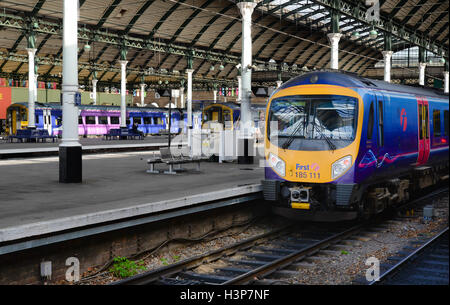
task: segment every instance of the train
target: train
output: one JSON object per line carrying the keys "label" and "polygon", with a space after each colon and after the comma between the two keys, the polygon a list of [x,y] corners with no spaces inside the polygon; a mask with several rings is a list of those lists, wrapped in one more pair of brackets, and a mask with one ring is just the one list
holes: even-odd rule
{"label": "train", "polygon": [[[240,104],[232,102],[227,102],[223,103],[214,103],[204,106],[202,112],[202,129],[223,130],[235,130],[239,129],[240,117]],[[264,120],[265,118],[266,104],[251,104],[250,108],[251,118],[253,125],[254,135],[257,142],[263,140]]]}
{"label": "train", "polygon": [[369,79],[354,74],[337,71],[314,71],[294,78],[286,82],[273,93],[267,104],[264,152],[265,164],[265,175],[262,181],[264,199],[270,202],[274,213],[291,219],[317,221],[340,221],[369,218],[389,208],[403,203],[423,189],[448,178],[449,96],[436,89],[407,86]]}
{"label": "train", "polygon": [[[79,135],[83,137],[105,135],[111,129],[120,128],[120,106],[94,105],[78,105],[79,112],[78,125]],[[169,109],[153,107],[127,107],[127,127],[131,128],[136,121],[138,124],[138,130],[146,134],[160,134],[161,130],[168,130],[168,123]],[[37,129],[44,129],[48,131],[49,135],[61,136],[62,132],[62,106],[57,103],[35,103],[35,124]],[[28,122],[28,103],[14,103],[7,108],[6,133],[10,135],[15,135],[17,130],[27,128]],[[171,133],[177,134],[187,127],[179,122],[187,120],[186,114],[180,108],[171,109]]]}

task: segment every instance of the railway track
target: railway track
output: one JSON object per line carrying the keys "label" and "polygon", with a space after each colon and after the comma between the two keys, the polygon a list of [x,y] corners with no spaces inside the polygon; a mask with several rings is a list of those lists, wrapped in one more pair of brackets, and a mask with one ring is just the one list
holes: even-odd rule
{"label": "railway track", "polygon": [[362,230],[363,224],[353,226],[341,227],[336,228],[332,231],[319,231],[315,228],[304,228],[296,229],[291,226],[248,239],[233,245],[168,266],[148,272],[114,283],[116,285],[122,285],[131,284],[135,285],[158,284],[220,284],[224,285],[239,284],[271,284],[282,282],[281,278],[294,276],[296,268],[302,268],[309,264],[304,260],[322,251],[334,251],[326,249],[351,236]]}
{"label": "railway track", "polygon": [[[328,256],[339,255],[344,251],[351,249],[356,242],[370,240],[369,236],[387,224],[383,223],[393,217],[389,216],[366,223],[339,225],[332,227],[304,225],[291,225],[240,242],[232,245],[167,266],[143,273],[111,284],[116,285],[148,285],[152,284],[167,285],[187,285],[212,284],[216,285],[249,284],[271,284],[290,283],[289,279],[295,278],[300,269],[309,268]],[[449,191],[447,187],[432,192],[409,203],[408,209],[421,207],[423,199],[430,200]]]}
{"label": "railway track", "polygon": [[415,250],[410,253],[403,258],[396,264],[381,275],[378,281],[372,281],[368,285],[449,285],[449,231],[447,227]]}

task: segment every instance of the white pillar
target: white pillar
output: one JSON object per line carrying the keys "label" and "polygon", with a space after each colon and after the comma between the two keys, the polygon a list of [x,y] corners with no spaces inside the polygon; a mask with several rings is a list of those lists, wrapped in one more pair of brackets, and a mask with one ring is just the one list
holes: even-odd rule
{"label": "white pillar", "polygon": [[342,35],[343,34],[337,33],[330,33],[327,35],[331,45],[331,59],[330,66],[331,64],[331,69],[339,69],[339,61],[338,57],[339,49],[339,41]]}
{"label": "white pillar", "polygon": [[215,104],[217,101],[217,90],[213,90],[213,98]]}
{"label": "white pillar", "polygon": [[424,86],[425,84],[425,73],[426,63],[419,63],[419,85],[420,85]]}
{"label": "white pillar", "polygon": [[35,77],[34,90],[34,101],[37,102],[38,102],[38,89],[37,91],[38,87],[37,89],[38,85],[38,74],[34,74],[36,75],[33,77]]}
{"label": "white pillar", "polygon": [[384,51],[382,52],[384,59],[384,81],[389,82],[391,82],[391,59],[393,52],[394,51]]}
{"label": "white pillar", "polygon": [[185,87],[184,89],[184,87],[180,87],[180,108],[184,108],[185,107],[184,92]]}
{"label": "white pillar", "polygon": [[141,83],[140,86],[140,98],[141,102],[140,106],[143,107],[144,107],[145,103],[144,105],[144,93],[146,85],[145,83]]}
{"label": "white pillar", "polygon": [[188,75],[187,84],[187,98],[186,103],[187,101],[187,123],[188,141],[188,145],[191,149],[191,156],[192,154],[192,143],[193,145],[192,134],[192,73],[195,71],[192,69],[186,69],[187,77]]}
{"label": "white pillar", "polygon": [[280,80],[278,81],[276,81],[277,87],[278,89],[282,84],[283,82]]}
{"label": "white pillar", "polygon": [[192,69],[186,69],[187,77],[188,75],[187,94],[187,101],[186,99],[187,105],[187,116],[188,114],[187,122],[187,126],[190,127],[192,126],[192,73],[195,71]]}
{"label": "white pillar", "polygon": [[240,75],[237,76],[238,82],[238,96],[237,101],[239,101],[240,102],[242,98],[242,79]]}
{"label": "white pillar", "polygon": [[121,67],[121,108],[120,106],[121,114],[121,123],[120,127],[122,128],[126,128],[127,127],[126,122],[126,66],[128,62],[129,61],[123,60],[120,61]]}
{"label": "white pillar", "polygon": [[82,151],[81,146],[78,140],[78,109],[75,104],[75,97],[78,90],[78,23],[78,1],[74,0],[64,0],[63,9],[63,60],[62,73],[63,71],[62,86],[63,118],[63,123],[62,140],[59,146],[59,181],[65,183],[75,182],[80,183],[82,179]]}
{"label": "white pillar", "polygon": [[449,93],[449,71],[444,71],[444,93]]}
{"label": "white pillar", "polygon": [[244,138],[248,138],[248,131],[250,128],[251,119],[250,106],[251,89],[252,57],[252,39],[251,35],[252,15],[254,9],[257,4],[254,2],[239,2],[237,5],[242,16],[242,51],[241,68],[242,86],[240,91],[241,97],[241,132],[243,130]]}
{"label": "white pillar", "polygon": [[97,90],[96,86],[98,81],[97,79],[92,79],[93,93],[93,104],[96,105],[97,105]]}
{"label": "white pillar", "polygon": [[35,68],[34,67],[35,55],[36,49],[27,48],[28,56],[28,112],[28,128],[35,128],[35,93],[36,89],[35,88],[36,86],[34,73]]}

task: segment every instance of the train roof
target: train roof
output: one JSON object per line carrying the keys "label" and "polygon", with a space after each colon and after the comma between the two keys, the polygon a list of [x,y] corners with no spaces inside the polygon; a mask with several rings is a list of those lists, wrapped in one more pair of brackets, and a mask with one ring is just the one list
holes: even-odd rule
{"label": "train roof", "polygon": [[357,75],[357,74],[340,71],[316,71],[304,74],[291,79],[282,85],[278,90],[298,85],[313,84],[322,84],[335,85],[347,87],[359,87],[376,90],[384,90],[408,94],[448,99],[448,95],[439,89],[422,87],[410,86],[389,83],[384,81],[365,78]]}

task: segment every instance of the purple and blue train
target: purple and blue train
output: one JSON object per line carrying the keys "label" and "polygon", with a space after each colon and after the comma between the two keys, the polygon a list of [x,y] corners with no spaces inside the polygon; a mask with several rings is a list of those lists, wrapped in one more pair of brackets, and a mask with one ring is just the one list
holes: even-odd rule
{"label": "purple and blue train", "polygon": [[306,74],[292,79],[284,84],[270,97],[266,111],[265,152],[266,165],[263,183],[264,197],[273,203],[273,212],[290,218],[323,221],[334,221],[368,217],[405,201],[422,189],[448,178],[449,120],[449,96],[436,89],[400,85],[364,78],[348,73],[321,71]]}
{"label": "purple and blue train", "polygon": [[[82,105],[77,107],[80,111],[78,120],[79,136],[88,136],[105,135],[111,129],[115,129],[120,128],[120,106],[91,105]],[[126,124],[130,129],[136,121],[138,124],[138,130],[146,134],[159,134],[161,130],[168,130],[168,109],[152,107],[127,107],[127,120]],[[60,135],[62,132],[62,105],[55,103],[36,103],[35,108],[35,121],[37,129],[44,129],[48,131],[49,135]],[[28,103],[14,103],[7,108],[7,126],[6,130],[8,134],[15,135],[17,130],[27,128],[28,122]],[[171,109],[171,133],[179,133],[183,127],[180,121],[186,121],[186,115],[178,109]]]}

